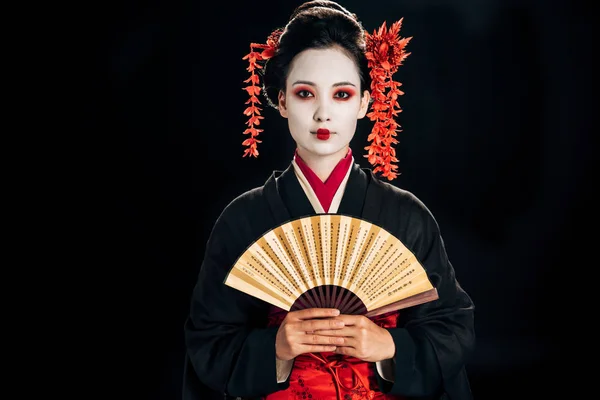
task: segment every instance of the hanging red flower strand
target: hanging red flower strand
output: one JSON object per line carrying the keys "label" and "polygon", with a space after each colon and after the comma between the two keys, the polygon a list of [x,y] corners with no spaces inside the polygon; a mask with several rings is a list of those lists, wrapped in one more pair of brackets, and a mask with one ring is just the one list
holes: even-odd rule
{"label": "hanging red flower strand", "polygon": [[249,64],[247,71],[251,73],[250,77],[243,82],[250,84],[242,89],[246,90],[250,97],[244,104],[251,104],[245,109],[243,114],[249,117],[246,123],[248,127],[243,133],[251,136],[243,141],[242,145],[247,147],[244,152],[243,157],[250,156],[257,157],[259,153],[256,145],[261,142],[257,137],[263,130],[256,127],[260,125],[260,120],[265,118],[261,114],[262,108],[258,105],[262,104],[257,97],[261,91],[259,75],[256,70],[264,68],[259,62],[268,60],[274,55],[278,45],[280,37],[283,31],[282,29],[277,29],[268,36],[266,44],[250,43],[250,53],[243,57],[243,60],[249,59]]}
{"label": "hanging red flower strand", "polygon": [[402,111],[398,103],[397,98],[405,93],[399,89],[402,84],[393,80],[392,76],[410,53],[405,52],[405,47],[412,38],[400,38],[399,34],[403,18],[387,28],[385,22],[372,34],[366,33],[366,56],[368,60],[372,80],[371,87],[371,95],[373,99],[371,110],[367,115],[370,120],[375,122],[372,130],[367,139],[370,145],[364,148],[369,152],[365,156],[374,168],[373,173],[381,172],[382,176],[391,181],[397,177],[397,165],[392,164],[398,161],[393,145],[399,142],[395,138],[400,130],[399,125],[394,118]]}

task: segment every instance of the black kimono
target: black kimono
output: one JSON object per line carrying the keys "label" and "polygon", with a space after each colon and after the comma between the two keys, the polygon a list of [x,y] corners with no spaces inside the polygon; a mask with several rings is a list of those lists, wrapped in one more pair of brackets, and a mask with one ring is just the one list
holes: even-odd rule
{"label": "black kimono", "polygon": [[[236,396],[249,399],[259,399],[266,394],[285,389],[290,382],[277,383],[275,344],[277,327],[266,327],[269,304],[225,285],[225,278],[235,261],[252,242],[273,228],[293,219],[316,214],[291,167],[282,172],[276,171],[263,186],[244,193],[229,204],[218,218],[208,241],[198,280],[192,295],[190,314],[185,324],[186,359],[183,388],[183,400],[203,400],[228,396]],[[407,397],[464,400],[473,399],[464,365],[474,346],[474,304],[456,280],[454,270],[447,256],[437,223],[425,205],[412,194],[380,180],[369,170],[354,163],[337,213],[360,218],[380,226],[400,239],[422,264],[439,295],[439,300],[401,310],[396,328],[389,329],[396,346],[394,383],[376,376],[381,392],[403,395]]]}

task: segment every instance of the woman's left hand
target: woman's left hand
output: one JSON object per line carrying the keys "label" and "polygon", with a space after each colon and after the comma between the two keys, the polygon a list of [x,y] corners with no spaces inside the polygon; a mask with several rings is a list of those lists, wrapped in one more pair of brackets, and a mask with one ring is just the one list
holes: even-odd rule
{"label": "woman's left hand", "polygon": [[334,352],[340,354],[356,357],[365,361],[377,362],[383,360],[390,359],[395,356],[395,345],[392,337],[388,330],[377,325],[368,318],[361,315],[340,315],[332,319],[342,321],[346,324],[343,328],[336,330],[318,330],[319,335],[342,337],[344,338],[344,344],[336,344],[337,348]]}

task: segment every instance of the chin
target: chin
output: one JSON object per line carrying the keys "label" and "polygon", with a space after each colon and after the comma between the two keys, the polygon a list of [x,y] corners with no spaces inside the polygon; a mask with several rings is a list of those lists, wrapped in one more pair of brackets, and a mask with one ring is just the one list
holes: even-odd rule
{"label": "chin", "polygon": [[314,147],[310,149],[313,154],[320,156],[329,156],[334,155],[342,151],[345,146],[342,146],[324,143],[324,144],[317,146]]}

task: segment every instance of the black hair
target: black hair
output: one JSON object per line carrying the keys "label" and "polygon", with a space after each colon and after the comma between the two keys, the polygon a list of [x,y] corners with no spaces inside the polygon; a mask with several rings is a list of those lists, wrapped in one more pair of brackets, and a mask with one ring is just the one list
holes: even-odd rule
{"label": "black hair", "polygon": [[371,80],[369,73],[368,62],[365,55],[366,37],[365,32],[356,15],[350,12],[339,4],[333,1],[314,0],[304,3],[295,9],[282,33],[277,51],[274,56],[265,63],[263,79],[263,92],[270,106],[278,109],[278,95],[280,90],[285,91],[285,84],[291,62],[297,54],[307,49],[323,49],[335,47],[339,48],[347,54],[358,66],[361,85],[361,94],[370,88]]}

